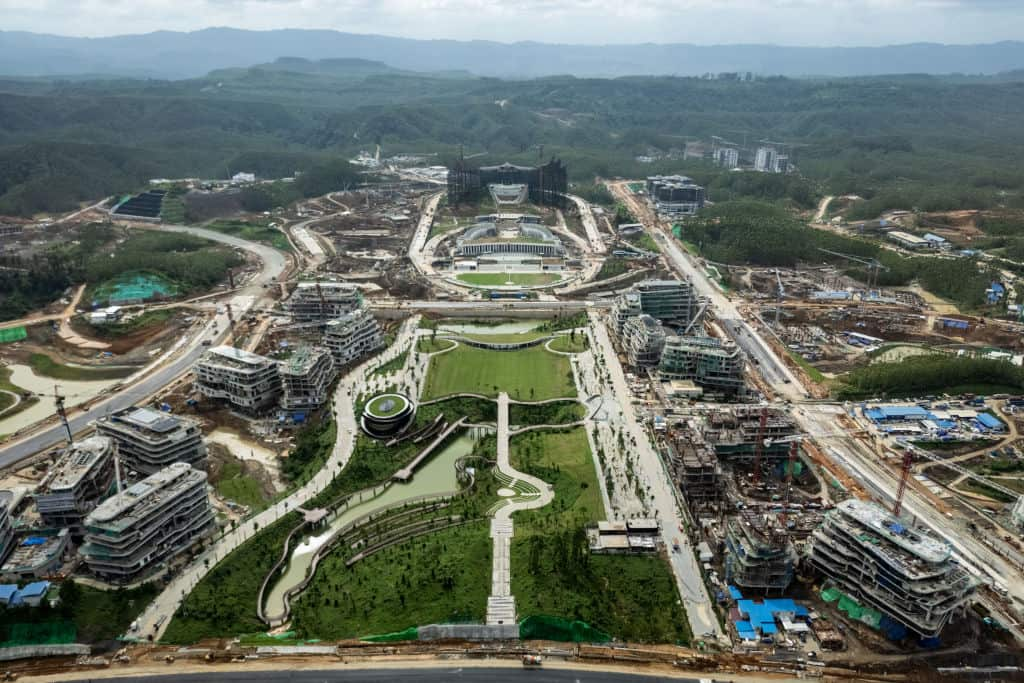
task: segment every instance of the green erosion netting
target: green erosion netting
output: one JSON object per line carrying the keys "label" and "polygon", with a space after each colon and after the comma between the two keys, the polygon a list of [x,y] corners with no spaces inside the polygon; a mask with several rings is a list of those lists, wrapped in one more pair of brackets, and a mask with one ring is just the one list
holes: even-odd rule
{"label": "green erosion netting", "polygon": [[520,622],[520,639],[531,639],[550,640],[568,642],[587,642],[602,643],[611,641],[611,636],[581,621],[569,621],[561,618],[541,615],[528,617]]}
{"label": "green erosion netting", "polygon": [[365,636],[359,640],[370,642],[394,642],[416,640],[418,639],[418,627],[413,626],[401,631],[384,634]]}
{"label": "green erosion netting", "polygon": [[96,290],[95,295],[97,299],[106,299],[113,303],[137,300],[146,300],[156,296],[163,296],[175,293],[176,288],[160,276],[141,273],[123,275],[115,281],[106,283]]}
{"label": "green erosion netting", "polygon": [[23,326],[0,330],[0,343],[9,343],[23,340],[28,337],[24,326]]}
{"label": "green erosion netting", "polygon": [[834,587],[830,587],[821,591],[820,594],[822,598],[825,602],[832,602],[840,598],[842,595],[841,591]]}
{"label": "green erosion netting", "polygon": [[69,621],[56,621],[52,622],[28,623],[19,623],[13,624],[9,627],[6,640],[0,643],[0,647],[11,647],[29,645],[36,645],[65,644],[75,642],[77,632],[74,623]]}

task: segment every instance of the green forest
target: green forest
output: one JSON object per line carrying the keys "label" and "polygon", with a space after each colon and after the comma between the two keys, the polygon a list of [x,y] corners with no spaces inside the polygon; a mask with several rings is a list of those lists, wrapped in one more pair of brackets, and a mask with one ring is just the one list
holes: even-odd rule
{"label": "green forest", "polygon": [[16,319],[53,302],[70,286],[85,283],[90,285],[89,296],[101,284],[130,273],[145,273],[154,275],[168,282],[182,294],[209,288],[224,278],[229,268],[240,266],[243,261],[233,250],[217,246],[206,240],[183,234],[148,231],[123,231],[106,224],[89,224],[78,229],[73,239],[60,243],[28,258],[0,254],[0,320]]}
{"label": "green forest", "polygon": [[836,390],[837,397],[845,399],[857,399],[867,397],[901,397],[943,392],[954,393],[968,392],[979,393],[1010,392],[1017,393],[1024,389],[1024,369],[1006,361],[988,359],[955,357],[943,354],[910,357],[898,362],[875,363],[852,371],[843,376]]}
{"label": "green forest", "polygon": [[[887,209],[1023,208],[1024,173],[1018,163],[1024,139],[1015,114],[1024,110],[1024,80],[914,76],[819,79],[765,78],[749,82],[669,77],[577,78],[566,76],[521,80],[401,72],[334,69],[290,72],[286,65],[228,70],[191,80],[0,80],[0,215],[65,210],[79,201],[132,190],[151,177],[227,177],[242,169],[269,178],[310,171],[380,142],[384,154],[413,151],[436,154],[438,164],[451,159],[462,149],[484,162],[529,162],[557,155],[567,162],[573,181],[587,186],[599,177],[635,177],[664,172],[683,172],[706,185],[714,202],[747,198],[807,208],[822,194],[856,193],[866,200],[853,207],[854,216],[874,216]],[[793,145],[797,175],[733,173],[682,155],[686,141],[709,140],[713,134],[749,144],[766,137]],[[310,177],[292,191],[307,195],[339,186]],[[249,205],[266,206],[266,196],[250,191]],[[639,163],[637,155],[653,156],[654,163]]]}
{"label": "green forest", "polygon": [[855,262],[821,251],[825,249],[867,259],[876,258],[885,269],[879,272],[879,286],[904,286],[916,281],[925,289],[968,310],[977,309],[985,304],[985,288],[1001,278],[996,271],[974,259],[927,256],[906,257],[868,241],[809,227],[777,205],[748,201],[719,203],[704,210],[696,220],[679,226],[681,239],[696,246],[707,259],[718,263],[792,267],[811,264],[830,263],[846,267],[849,275],[864,280],[867,276],[867,268]]}

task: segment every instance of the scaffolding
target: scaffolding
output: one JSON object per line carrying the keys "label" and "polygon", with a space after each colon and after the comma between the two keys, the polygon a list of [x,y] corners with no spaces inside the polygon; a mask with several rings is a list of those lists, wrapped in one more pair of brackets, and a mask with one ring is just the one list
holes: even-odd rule
{"label": "scaffolding", "polygon": [[727,583],[741,587],[744,593],[767,595],[783,593],[793,579],[796,561],[796,552],[784,524],[775,513],[756,513],[748,509],[730,518],[726,525],[726,555],[725,566]]}

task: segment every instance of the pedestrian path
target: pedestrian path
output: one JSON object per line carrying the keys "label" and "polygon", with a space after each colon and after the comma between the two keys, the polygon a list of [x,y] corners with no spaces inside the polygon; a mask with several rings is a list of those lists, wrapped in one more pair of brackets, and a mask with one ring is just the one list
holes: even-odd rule
{"label": "pedestrian path", "polygon": [[503,391],[498,397],[497,436],[497,468],[496,477],[517,490],[517,496],[505,500],[494,509],[490,535],[493,544],[492,563],[492,587],[487,609],[487,625],[509,624],[516,622],[515,599],[511,591],[510,553],[514,533],[513,512],[542,507],[550,503],[555,496],[551,486],[536,477],[517,471],[511,466],[509,456],[509,395]]}

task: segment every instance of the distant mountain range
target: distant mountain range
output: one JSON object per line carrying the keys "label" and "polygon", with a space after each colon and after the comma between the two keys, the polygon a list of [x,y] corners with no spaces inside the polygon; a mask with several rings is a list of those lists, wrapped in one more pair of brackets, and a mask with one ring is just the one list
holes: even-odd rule
{"label": "distant mountain range", "polygon": [[271,62],[283,56],[310,59],[357,59],[378,61],[402,70],[445,72],[468,71],[478,75],[528,78],[562,74],[581,76],[666,75],[696,75],[726,72],[751,72],[761,75],[810,76],[847,76],[916,73],[941,74],[992,74],[1024,68],[1024,41],[974,45],[949,45],[926,43],[863,48],[744,45],[701,46],[686,44],[579,45],[522,42],[509,44],[484,41],[420,40],[322,30],[292,30],[251,31],[226,28],[212,28],[188,33],[168,31],[101,38],[80,38],[0,30],[0,76],[45,76],[82,74],[180,79],[200,76],[214,70]]}

